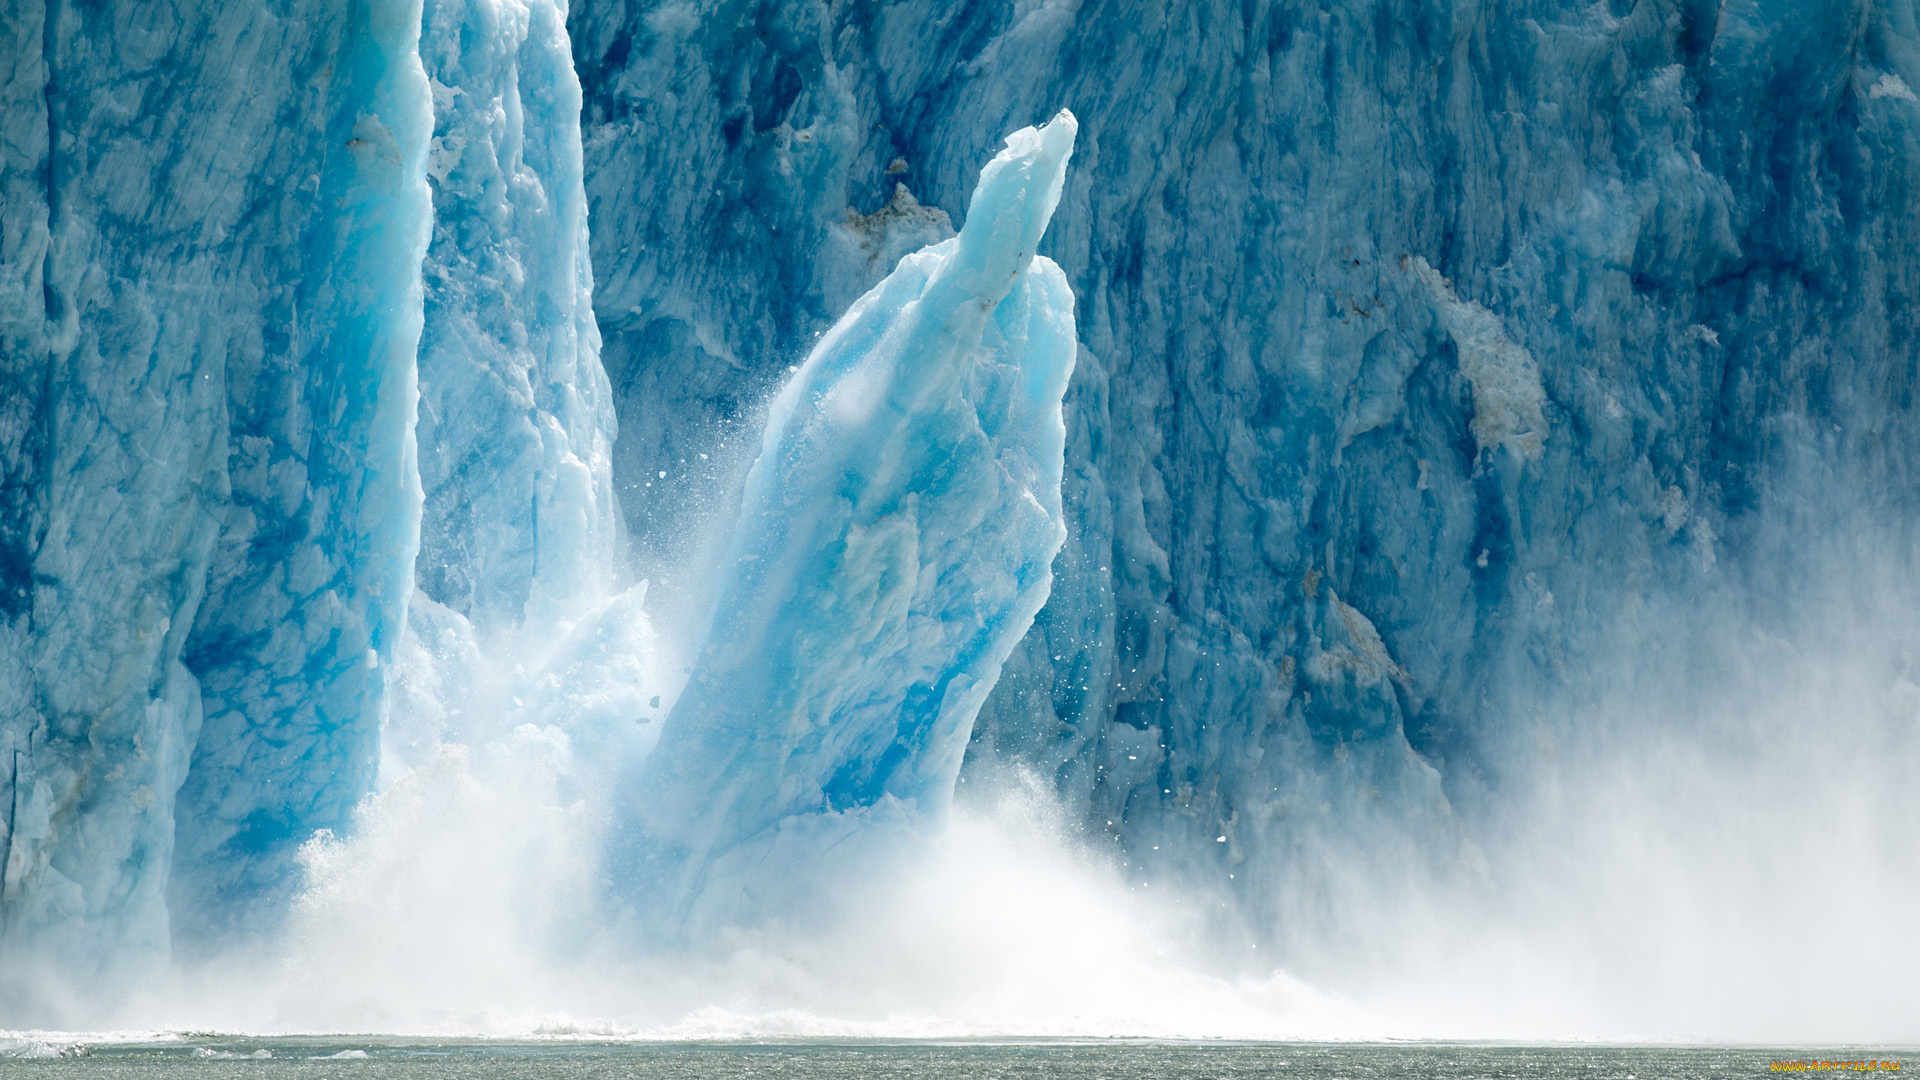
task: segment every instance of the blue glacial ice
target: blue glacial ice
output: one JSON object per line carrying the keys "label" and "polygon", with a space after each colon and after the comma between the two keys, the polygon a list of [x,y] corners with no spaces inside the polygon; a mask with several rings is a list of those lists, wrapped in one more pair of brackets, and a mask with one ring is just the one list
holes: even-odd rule
{"label": "blue glacial ice", "polygon": [[433,237],[424,265],[425,321],[419,359],[422,398],[418,429],[425,500],[419,579],[425,595],[485,628],[554,621],[607,591],[616,535],[609,463],[615,432],[611,392],[598,358],[578,121],[580,100],[561,5],[455,2],[426,3],[421,51],[433,96],[434,128],[425,163],[434,198]]}
{"label": "blue glacial ice", "polygon": [[[611,479],[614,399],[597,357],[575,75],[559,6],[476,2],[370,3],[346,13],[52,8],[9,16],[22,63],[10,85],[8,371],[8,601],[0,932],[9,1007],[52,1015],[64,993],[131,993],[175,956],[208,957],[272,931],[300,882],[301,848],[317,835],[351,832],[355,808],[382,780],[431,761],[438,745],[531,737],[642,760],[657,737],[676,682],[657,673],[643,584],[623,576]],[[944,347],[887,346],[926,363],[916,398],[903,381],[859,454],[894,448],[902,474],[877,477],[850,535],[898,542],[916,504],[935,516],[917,539],[928,566],[901,649],[875,657],[837,745],[812,757],[842,807],[887,796],[938,815],[981,698],[1045,594],[1049,562],[1060,541],[1058,399],[1074,357],[1071,297],[1049,262],[1028,266],[1059,191],[1073,124],[1065,118],[998,170],[969,245],[916,258],[893,288],[960,311]],[[849,249],[866,274],[951,228],[904,193]],[[746,634],[757,602],[740,582],[713,625],[724,641]],[[866,303],[840,343],[887,327],[891,295]],[[894,736],[873,726],[889,694],[921,711]],[[853,355],[828,349],[806,380],[860,381],[831,367]],[[145,112],[116,105],[122,84],[152,96]],[[753,498],[806,504],[771,480]],[[708,734],[746,716],[742,697]],[[820,485],[806,468],[784,482]]]}
{"label": "blue glacial ice", "polygon": [[959,236],[909,255],[828,331],[772,404],[688,681],[644,770],[631,784],[642,890],[661,917],[719,920],[790,906],[771,898],[793,889],[792,879],[881,818],[939,820],[952,795],[974,718],[1011,650],[1047,597],[1053,560],[1065,538],[1059,496],[1065,433],[1059,410],[1076,351],[1072,294],[1057,266],[1035,253],[1062,191],[1077,124],[1065,111],[1043,127],[1021,129],[982,171]]}
{"label": "blue glacial ice", "polygon": [[[252,923],[286,897],[290,856],[315,829],[342,827],[376,775],[387,678],[412,590],[422,501],[414,433],[422,297],[421,266],[432,218],[424,165],[433,116],[419,50],[419,5],[375,5],[341,28],[338,45],[312,53],[311,77],[326,79],[307,142],[285,149],[308,195],[290,199],[309,214],[279,224],[284,263],[271,267],[276,308],[259,320],[260,348],[227,367],[226,479],[231,491],[204,580],[205,595],[182,659],[199,683],[205,716],[174,816],[175,851],[168,896],[177,935],[192,943]],[[283,118],[260,117],[269,130]]]}
{"label": "blue glacial ice", "polygon": [[[134,987],[176,948],[205,954],[274,925],[297,883],[296,851],[319,830],[346,830],[383,764],[407,764],[408,738],[441,738],[447,707],[409,707],[450,664],[419,643],[459,656],[477,631],[507,635],[532,621],[543,635],[627,644],[647,631],[633,596],[612,590],[611,411],[591,314],[574,76],[561,8],[551,4],[399,3],[223,12],[194,6],[10,9],[8,205],[8,565],[0,851],[0,968],[44,1003],[55,985]],[[567,686],[522,687],[535,708],[627,711],[642,688],[634,665],[610,662]],[[416,417],[431,451],[417,458]]]}
{"label": "blue glacial ice", "polygon": [[[1920,25],[1911,2],[1407,0],[822,4],[813,0],[370,0],[232,5],[52,1],[0,8],[0,1020],[89,987],[116,990],[272,929],[300,884],[301,849],[448,744],[571,747],[576,786],[615,821],[617,894],[680,933],[794,901],[844,853],[938,820],[955,791],[1033,775],[1121,867],[1204,894],[1221,941],[1337,971],[1381,882],[1497,878],[1514,808],[1579,785],[1573,764],[1659,734],[1750,761],[1772,741],[1912,769],[1909,593],[1916,555]],[[1851,741],[1828,711],[1762,730],[1754,687],[1818,667],[1822,648],[1880,659],[1844,679],[1887,720]],[[1912,802],[1885,798],[1865,816],[1911,834]],[[1874,863],[1911,869],[1911,844]]]}
{"label": "blue glacial ice", "polygon": [[616,433],[612,394],[598,358],[578,124],[580,94],[560,4],[455,2],[425,3],[421,50],[432,96],[433,125],[425,172],[433,195],[433,232],[422,270],[425,315],[418,360],[421,400],[417,429],[424,494],[417,579],[383,746],[387,775],[426,763],[441,742],[480,741],[529,722],[590,730],[609,715],[630,724],[660,691],[645,672],[649,630],[640,608],[646,589],[616,577],[617,509],[611,486],[611,453]]}
{"label": "blue glacial ice", "polygon": [[412,438],[420,258],[427,242],[428,198],[422,168],[431,113],[417,53],[418,6],[374,4],[349,21],[320,10],[228,11],[193,5],[8,7],[6,320],[9,426],[8,622],[4,681],[7,827],[0,834],[0,968],[16,978],[49,967],[59,983],[120,985],[166,960],[171,861],[205,869],[171,887],[209,898],[242,889],[315,826],[341,820],[366,789],[377,745],[383,669],[403,619],[420,508]]}
{"label": "blue glacial ice", "polygon": [[680,507],[713,479],[639,487],[733,430],[806,339],[835,319],[850,219],[892,203],[898,187],[959,220],[974,165],[1005,130],[1069,106],[1082,124],[1076,166],[1045,244],[1079,297],[1081,354],[1066,398],[1065,541],[1050,597],[981,711],[963,774],[978,785],[1010,767],[1036,771],[1129,865],[1217,890],[1230,936],[1314,951],[1365,905],[1343,889],[1476,864],[1470,849],[1531,782],[1589,754],[1601,702],[1678,730],[1721,701],[1748,633],[1816,645],[1810,611],[1845,572],[1898,587],[1913,559],[1915,231],[1920,205],[1920,34],[1911,4],[1626,2],[1038,3],[716,3],[577,7],[569,15],[581,78],[598,319],[623,425],[614,471],[637,546],[675,563]]}

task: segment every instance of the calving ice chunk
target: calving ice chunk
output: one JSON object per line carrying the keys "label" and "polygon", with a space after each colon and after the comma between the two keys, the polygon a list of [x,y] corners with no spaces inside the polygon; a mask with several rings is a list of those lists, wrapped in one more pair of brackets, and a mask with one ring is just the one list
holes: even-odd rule
{"label": "calving ice chunk", "polygon": [[949,801],[975,714],[1050,590],[1050,564],[1065,539],[1060,492],[1065,432],[1060,407],[1076,353],[1072,295],[1062,271],[1035,251],[1058,201],[1078,124],[1064,110],[1045,126],[1017,131],[982,172],[960,236],[908,256],[828,332],[773,405],[759,457],[751,472],[692,675],[649,759],[629,786],[633,825],[619,855],[646,921],[731,920],[830,871],[822,859],[851,857],[848,837],[889,834],[877,825],[937,819]]}

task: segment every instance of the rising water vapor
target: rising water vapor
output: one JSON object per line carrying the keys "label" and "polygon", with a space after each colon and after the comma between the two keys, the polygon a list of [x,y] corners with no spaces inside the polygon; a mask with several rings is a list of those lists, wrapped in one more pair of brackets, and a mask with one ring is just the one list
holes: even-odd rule
{"label": "rising water vapor", "polygon": [[[1808,570],[1796,595],[1755,604],[1743,594],[1644,620],[1593,673],[1600,695],[1542,712],[1506,752],[1525,780],[1498,811],[1463,825],[1445,874],[1397,871],[1354,851],[1349,876],[1325,885],[1341,905],[1319,944],[1261,937],[1207,880],[1147,876],[1058,800],[1045,780],[1017,769],[961,783],[951,820],[916,845],[890,848],[826,899],[827,917],[731,925],[698,949],[636,950],[631,936],[610,935],[599,856],[608,826],[603,781],[558,729],[527,724],[470,743],[443,742],[366,803],[351,837],[318,837],[301,852],[307,882],[281,941],[242,962],[198,971],[126,1014],[132,1025],[272,1031],[387,1031],[623,1038],[1082,1036],[1575,1039],[1855,1042],[1908,1038],[1920,933],[1902,920],[1902,901],[1920,882],[1910,781],[1918,767],[1909,588],[1864,558],[1834,558]],[[492,706],[511,713],[509,687]]]}

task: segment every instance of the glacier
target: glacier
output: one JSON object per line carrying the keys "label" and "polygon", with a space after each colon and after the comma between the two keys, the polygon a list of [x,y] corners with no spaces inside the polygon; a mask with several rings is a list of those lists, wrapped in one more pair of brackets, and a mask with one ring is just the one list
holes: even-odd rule
{"label": "glacier", "polygon": [[[677,464],[736,431],[805,338],[835,318],[856,221],[910,188],[918,206],[959,211],[974,160],[1005,128],[1065,105],[1081,120],[1080,150],[1044,251],[1062,267],[1078,300],[1083,351],[1066,398],[1065,542],[1050,597],[983,706],[962,776],[980,785],[1011,769],[1037,772],[1142,880],[1184,881],[1219,899],[1223,937],[1284,950],[1303,970],[1339,976],[1363,921],[1420,905],[1379,899],[1384,885],[1426,875],[1461,884],[1531,878],[1526,865],[1488,866],[1535,798],[1556,799],[1573,763],[1691,733],[1747,755],[1806,741],[1810,756],[1837,753],[1804,717],[1760,735],[1745,687],[1810,669],[1840,639],[1891,657],[1915,644],[1899,618],[1828,613],[1877,610],[1913,578],[1913,409],[1916,14],[1905,2],[1210,2],[1162,8],[1111,0],[860,6],[715,0],[707,3],[576,7],[569,17],[581,77],[598,319],[623,425],[614,472],[639,557],[669,567],[689,560],[675,524],[724,473]],[[1915,761],[1903,705],[1886,707],[1891,760]],[[1901,661],[1890,659],[1863,694],[1904,695]],[[1875,859],[1912,873],[1907,846],[1890,840]],[[1911,813],[1883,802],[1878,814],[1912,827]]]}
{"label": "glacier", "polygon": [[[483,2],[361,5],[341,20],[303,9],[222,15],[53,9],[13,20],[15,40],[41,39],[12,83],[15,98],[39,107],[8,173],[41,214],[14,216],[11,376],[25,391],[13,397],[15,582],[7,652],[8,752],[0,940],[9,1013],[41,1017],[137,991],[174,961],[213,961],[276,931],[326,837],[353,834],[361,802],[388,781],[433,765],[444,746],[544,738],[645,763],[666,712],[642,583],[621,572],[609,457],[617,429],[594,321],[575,76],[560,6]],[[1071,295],[1035,246],[1057,200],[1074,122],[1066,116],[991,175],[966,244],[915,256],[891,292],[865,302],[847,335],[874,334],[900,305],[923,315],[885,338],[910,377],[867,443],[855,423],[798,474],[760,485],[757,513],[806,504],[824,477],[890,445],[903,472],[878,478],[850,534],[899,539],[899,513],[924,503],[927,593],[911,605],[910,647],[865,677],[877,699],[849,705],[823,769],[887,768],[839,801],[916,800],[936,818],[981,698],[1045,594],[1059,523],[1060,396],[1074,355]],[[181,179],[195,203],[144,189],[146,172],[97,148],[132,156],[152,135],[153,117],[123,107],[92,48],[139,40],[145,92],[162,95],[180,160],[222,162],[220,174]],[[692,776],[700,736],[751,719],[751,699],[717,700],[704,671],[671,743]],[[895,249],[953,232],[907,199]],[[927,711],[887,754],[887,694]],[[752,633],[753,586],[721,594],[742,610],[716,622],[723,636]],[[821,368],[847,395],[881,374],[837,371]],[[248,83],[254,66],[280,71],[284,89]],[[825,565],[818,589],[863,570]],[[157,384],[120,383],[131,363]],[[837,626],[865,642],[881,629]]]}
{"label": "glacier", "polygon": [[[0,943],[12,993],[44,966],[52,984],[97,985],[150,977],[167,956],[171,862],[206,866],[207,889],[241,888],[312,828],[343,820],[371,776],[384,672],[410,589],[419,504],[412,429],[420,256],[426,244],[429,200],[421,169],[429,119],[417,7],[376,5],[351,22],[310,11],[217,12],[192,5],[91,9],[61,5],[8,8],[8,348],[10,435],[7,826]],[[164,167],[153,148],[178,152]]]}
{"label": "glacier", "polygon": [[764,442],[753,465],[690,675],[642,772],[621,788],[632,793],[635,865],[669,926],[694,914],[721,927],[764,910],[799,915],[794,875],[858,873],[848,850],[873,842],[874,818],[940,817],[950,799],[973,722],[1004,661],[1047,597],[1053,559],[1065,538],[1059,495],[1065,436],[1059,408],[1076,355],[1072,295],[1058,267],[1035,253],[1058,201],[1077,124],[1065,111],[1044,127],[1021,129],[982,171],[959,236],[910,255],[829,330],[770,407]]}
{"label": "glacier", "polygon": [[[618,949],[730,948],[756,919],[819,923],[976,796],[1036,788],[1130,888],[1178,891],[1222,971],[1289,971],[1347,986],[1371,956],[1414,956],[1475,920],[1598,942],[1561,966],[1618,956],[1728,991],[1761,941],[1856,966],[1864,990],[1801,1006],[1833,1023],[1910,996],[1920,943],[1891,900],[1920,881],[1907,779],[1919,771],[1914,382],[1920,18],[1910,0],[1252,0],[1158,8],[1122,0],[830,3],[819,0],[279,0],[249,8],[47,0],[0,12],[0,1025],[95,1017],[171,973],[249,965],[327,890],[375,889],[394,866],[353,847],[451,775],[501,781],[592,851],[540,854],[602,892],[561,921],[615,927]],[[441,809],[539,848],[538,831],[474,786]],[[1846,898],[1785,877],[1854,879]],[[1621,974],[1613,999],[1654,997]]]}
{"label": "glacier", "polygon": [[[201,954],[273,924],[295,886],[295,852],[319,830],[345,829],[379,773],[392,669],[418,583],[423,616],[491,629],[530,618],[550,627],[605,591],[615,532],[607,461],[614,430],[589,304],[576,103],[563,10],[550,4],[370,4],[342,16],[318,6],[217,14],[194,8],[13,11],[11,79],[9,281],[11,453],[8,776],[0,941],[14,994],[50,966],[49,986],[138,984],[177,947]],[[477,529],[467,516],[475,508],[501,510]],[[170,172],[153,157],[154,146],[178,155]],[[416,455],[422,425],[432,452]]]}

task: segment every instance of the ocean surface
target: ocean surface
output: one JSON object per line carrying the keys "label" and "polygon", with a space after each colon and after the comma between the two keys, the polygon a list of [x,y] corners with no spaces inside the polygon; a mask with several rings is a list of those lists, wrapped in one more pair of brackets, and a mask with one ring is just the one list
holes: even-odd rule
{"label": "ocean surface", "polygon": [[1900,1063],[1920,1067],[1920,1053],[1911,1048],[1438,1044],[1253,1044],[1114,1041],[659,1043],[314,1036],[257,1038],[185,1034],[152,1041],[91,1043],[60,1038],[0,1039],[0,1054],[38,1056],[0,1056],[0,1077],[264,1077],[373,1079],[386,1077],[551,1078],[868,1078],[1098,1078],[1102,1080],[1173,1080],[1180,1078],[1292,1077],[1356,1080],[1375,1078],[1548,1078],[1568,1080],[1703,1080],[1779,1074],[1778,1061],[1852,1075],[1897,1075]]}

